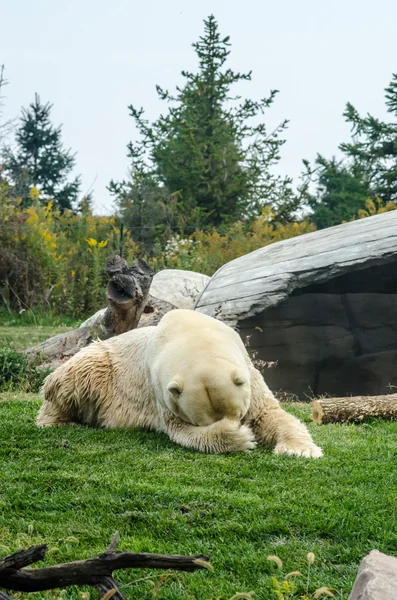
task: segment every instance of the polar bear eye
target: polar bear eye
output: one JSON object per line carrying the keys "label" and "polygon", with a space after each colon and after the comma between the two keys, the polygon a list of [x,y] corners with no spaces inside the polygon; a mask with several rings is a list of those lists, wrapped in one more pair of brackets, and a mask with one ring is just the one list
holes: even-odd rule
{"label": "polar bear eye", "polygon": [[233,381],[236,386],[240,386],[245,384],[247,382],[246,379],[243,374],[235,373],[233,376]]}

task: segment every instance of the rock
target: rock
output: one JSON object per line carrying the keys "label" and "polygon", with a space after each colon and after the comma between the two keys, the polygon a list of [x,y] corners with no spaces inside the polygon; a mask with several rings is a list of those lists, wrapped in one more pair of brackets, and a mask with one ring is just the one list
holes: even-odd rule
{"label": "rock", "polygon": [[199,273],[189,271],[168,269],[159,272],[154,276],[149,293],[156,298],[163,300],[179,308],[192,309],[195,301],[198,296],[203,290],[211,278]]}
{"label": "rock", "polygon": [[372,550],[361,562],[358,572],[349,600],[397,600],[397,558],[386,555],[376,550]]}
{"label": "rock", "polygon": [[[162,315],[174,308],[192,309],[195,300],[202,291],[210,279],[208,276],[195,272],[180,270],[167,269],[157,273],[153,278],[150,289],[147,305],[139,323],[139,327],[153,325],[157,324]],[[98,329],[102,322],[107,308],[99,310],[80,325],[81,328],[86,327],[93,329]]]}

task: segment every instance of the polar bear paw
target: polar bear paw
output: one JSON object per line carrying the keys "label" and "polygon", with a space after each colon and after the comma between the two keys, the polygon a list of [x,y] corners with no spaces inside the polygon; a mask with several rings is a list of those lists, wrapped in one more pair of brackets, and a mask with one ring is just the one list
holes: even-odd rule
{"label": "polar bear paw", "polygon": [[308,458],[319,458],[323,456],[322,450],[315,444],[311,441],[304,441],[293,440],[289,441],[284,441],[277,444],[274,450],[275,455],[286,454],[292,456],[300,456]]}
{"label": "polar bear paw", "polygon": [[229,452],[248,451],[252,450],[256,447],[256,443],[254,435],[250,428],[245,425],[241,425],[239,422],[234,422],[227,419],[223,419],[211,425],[211,437],[214,436],[219,445],[219,452]]}

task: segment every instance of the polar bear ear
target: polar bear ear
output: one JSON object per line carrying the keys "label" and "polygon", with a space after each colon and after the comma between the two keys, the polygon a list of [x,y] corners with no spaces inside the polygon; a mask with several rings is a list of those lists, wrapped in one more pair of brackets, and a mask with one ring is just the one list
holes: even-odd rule
{"label": "polar bear ear", "polygon": [[240,371],[241,370],[237,370],[233,373],[232,377],[233,381],[236,386],[240,386],[248,382],[245,375],[244,372]]}
{"label": "polar bear ear", "polygon": [[167,387],[168,391],[170,391],[173,396],[180,396],[183,390],[183,383],[179,380],[174,380],[169,383]]}

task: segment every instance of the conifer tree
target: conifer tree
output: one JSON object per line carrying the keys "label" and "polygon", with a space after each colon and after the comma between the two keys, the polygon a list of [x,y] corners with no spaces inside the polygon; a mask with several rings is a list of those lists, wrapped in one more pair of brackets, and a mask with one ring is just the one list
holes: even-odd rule
{"label": "conifer tree", "polygon": [[391,83],[385,90],[387,111],[393,116],[391,122],[385,122],[370,115],[362,116],[351,103],[347,104],[344,114],[346,121],[351,126],[352,138],[350,142],[339,145],[343,157],[339,162],[334,158],[330,160],[318,155],[313,169],[306,160],[306,189],[311,181],[315,182],[316,188],[314,192],[306,194],[308,204],[313,210],[312,219],[319,228],[331,226],[351,219],[364,209],[367,201],[372,200],[380,208],[397,201],[397,74],[393,74]]}
{"label": "conifer tree", "polygon": [[75,165],[75,157],[70,150],[65,150],[61,141],[61,127],[53,127],[50,118],[52,104],[42,104],[37,93],[34,101],[27,109],[23,108],[19,126],[16,132],[16,148],[15,152],[8,146],[4,152],[4,165],[11,181],[13,195],[21,197],[25,205],[30,202],[30,189],[35,186],[40,192],[40,196],[44,202],[52,198],[60,208],[72,208],[78,196],[80,185],[79,176],[69,181],[69,176]]}
{"label": "conifer tree", "polygon": [[[204,23],[204,33],[193,46],[198,59],[198,73],[182,71],[184,83],[173,95],[157,86],[158,97],[167,103],[167,111],[151,124],[145,119],[143,109],[129,107],[141,140],[128,146],[132,173],[139,173],[145,178],[168,190],[171,198],[178,198],[180,212],[188,216],[189,227],[216,227],[256,215],[268,204],[287,218],[297,206],[297,200],[290,187],[290,180],[279,178],[272,174],[271,167],[278,161],[280,148],[284,142],[280,137],[288,122],[284,121],[269,134],[262,117],[273,102],[278,91],[273,90],[268,97],[256,101],[233,95],[231,89],[238,82],[251,80],[251,73],[234,72],[225,65],[231,51],[229,37],[221,37],[215,17],[211,15]],[[128,183],[117,184],[111,181],[110,189],[121,204],[128,194]]]}

